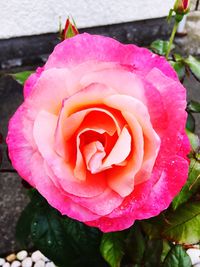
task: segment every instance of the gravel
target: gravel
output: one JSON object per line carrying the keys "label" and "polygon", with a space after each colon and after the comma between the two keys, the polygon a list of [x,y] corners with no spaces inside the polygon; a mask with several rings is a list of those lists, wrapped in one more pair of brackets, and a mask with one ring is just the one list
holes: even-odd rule
{"label": "gravel", "polygon": [[[38,250],[31,253],[25,250],[22,250],[15,254],[16,253],[9,254],[8,256],[4,258],[0,258],[0,267],[56,267],[56,265],[46,257]],[[198,247],[190,248],[187,250],[187,254],[190,256],[193,266],[194,267],[200,267],[200,250],[199,245]]]}
{"label": "gravel", "polygon": [[198,248],[191,248],[187,250],[187,254],[190,256],[192,263],[194,267],[200,267],[200,249]]}
{"label": "gravel", "polygon": [[15,254],[15,253],[10,254],[4,258],[0,258],[0,267],[56,267],[56,265],[46,257],[38,250],[33,252],[34,253],[29,253],[29,252],[25,250],[21,250],[21,251]]}

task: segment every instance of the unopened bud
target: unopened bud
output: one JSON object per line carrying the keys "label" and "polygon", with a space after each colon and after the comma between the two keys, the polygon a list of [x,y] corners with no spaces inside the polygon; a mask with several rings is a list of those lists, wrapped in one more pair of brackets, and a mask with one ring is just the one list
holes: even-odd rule
{"label": "unopened bud", "polygon": [[184,14],[188,13],[190,4],[190,0],[176,0],[174,7],[174,12],[175,10],[176,14],[184,15]]}
{"label": "unopened bud", "polygon": [[69,17],[66,21],[65,28],[61,31],[60,36],[62,40],[64,40],[68,38],[70,38],[78,34],[79,34],[78,30],[73,20],[73,23],[70,19]]}

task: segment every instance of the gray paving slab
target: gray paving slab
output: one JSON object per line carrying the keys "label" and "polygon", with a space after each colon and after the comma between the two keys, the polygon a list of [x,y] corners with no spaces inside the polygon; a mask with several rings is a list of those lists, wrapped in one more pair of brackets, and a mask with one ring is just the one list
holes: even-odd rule
{"label": "gray paving slab", "polygon": [[25,190],[22,186],[20,177],[16,174],[12,173],[0,173],[0,230],[0,255],[9,252],[13,252],[19,249],[21,247],[17,243],[15,239],[15,226],[21,212],[28,202],[28,198],[25,192]]}

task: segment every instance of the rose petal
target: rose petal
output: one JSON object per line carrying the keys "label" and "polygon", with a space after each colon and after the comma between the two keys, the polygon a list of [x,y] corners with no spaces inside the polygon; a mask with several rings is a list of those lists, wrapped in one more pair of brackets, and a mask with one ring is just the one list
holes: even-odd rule
{"label": "rose petal", "polygon": [[44,70],[44,67],[39,67],[37,68],[35,73],[31,74],[25,82],[24,87],[24,92],[23,90],[24,95],[24,99],[25,98],[30,95],[31,92],[33,88],[37,82],[39,78]]}
{"label": "rose petal", "polygon": [[[38,112],[38,111],[43,110],[45,110],[52,113],[57,115],[61,108],[63,99],[64,99],[69,96],[70,90],[70,88],[67,77],[70,77],[70,72],[66,69],[53,69],[49,70],[43,71],[40,77],[37,81],[37,83],[35,83],[34,88],[26,99],[27,103]],[[57,77],[57,79],[54,78]]]}
{"label": "rose petal", "polygon": [[78,205],[68,197],[61,192],[52,182],[51,180],[44,171],[45,170],[44,165],[44,161],[37,151],[33,156],[31,161],[29,162],[32,175],[34,180],[37,180],[36,187],[36,188],[48,201],[50,205],[59,210],[62,214],[62,215],[66,215],[77,220],[83,221],[92,220],[99,218],[99,216],[98,215],[93,213],[87,209],[79,205]]}
{"label": "rose petal", "polygon": [[11,159],[13,167],[16,169],[20,176],[24,178],[29,183],[33,186],[35,186],[29,167],[29,163],[32,157],[33,152],[36,148],[36,146],[32,136],[32,118],[27,117],[30,115],[26,103],[20,106],[13,116],[9,121],[8,132],[6,140],[8,146],[9,158]]}
{"label": "rose petal", "polygon": [[101,174],[100,180],[98,176],[99,175],[87,176],[87,179],[84,183],[75,178],[73,174],[73,171],[66,163],[54,150],[54,133],[56,128],[57,120],[56,116],[45,111],[41,111],[38,115],[35,121],[34,126],[33,133],[35,141],[42,156],[46,161],[52,170],[54,176],[50,178],[58,181],[63,190],[71,194],[84,197],[93,197],[98,195],[105,190],[106,186],[105,178]]}
{"label": "rose petal", "polygon": [[79,64],[87,61],[106,62],[114,62],[119,63],[123,65],[127,65],[132,66],[134,70],[143,75],[146,75],[152,68],[156,67],[161,70],[164,74],[173,79],[179,81],[176,73],[164,57],[161,57],[151,52],[147,49],[138,47],[132,44],[130,45],[125,45],[120,43],[112,38],[102,36],[98,35],[92,35],[85,33],[83,34],[79,34],[72,38],[68,39],[61,43],[56,46],[53,52],[50,56],[45,66],[45,69],[54,68],[71,68]]}
{"label": "rose petal", "polygon": [[139,76],[135,76],[137,75],[126,69],[122,66],[116,65],[116,66],[110,69],[104,69],[89,73],[83,76],[81,80],[80,81],[81,85],[85,87],[88,86],[93,83],[101,84],[108,87],[112,88],[114,91],[124,95],[126,94],[134,97],[144,102],[146,102],[144,88],[142,81]]}
{"label": "rose petal", "polygon": [[96,141],[91,143],[90,143],[84,146],[83,150],[83,154],[85,159],[87,168],[91,173],[95,173],[99,172],[102,164],[102,161],[106,154],[103,146],[100,141]]}
{"label": "rose petal", "polygon": [[[160,143],[160,139],[152,127],[152,126],[147,108],[138,100],[132,97],[125,95],[114,95],[107,97],[104,101],[105,104],[114,108],[121,110],[123,115],[126,120],[128,119],[128,123],[129,127],[135,124],[135,119],[133,119],[133,115],[136,118],[143,131],[142,136],[144,139],[144,154],[143,163],[140,169],[140,173],[136,175],[135,180],[135,185],[142,182],[149,178],[159,151]],[[135,137],[135,132],[133,127],[132,133],[133,139],[138,140],[138,137]],[[133,167],[133,173],[128,174],[133,177],[137,173]],[[143,155],[140,150],[137,155]]]}
{"label": "rose petal", "polygon": [[[74,196],[70,196],[71,199],[82,206],[89,209],[90,211],[95,213],[95,214],[103,216],[107,215],[112,212],[115,208],[119,207],[122,202],[123,202],[123,198],[113,191],[108,188],[103,192],[103,193],[96,197],[90,198],[79,198]],[[101,202],[101,206],[100,204]]]}
{"label": "rose petal", "polygon": [[[64,107],[68,107],[67,102],[63,108],[60,115],[56,130],[55,137],[56,142],[55,143],[55,148],[58,154],[65,158],[68,161],[70,157],[69,152],[69,145],[67,148],[67,142],[69,141],[71,146],[70,140],[77,131],[79,132],[83,129],[87,128],[88,129],[101,129],[106,132],[110,135],[114,135],[116,130],[120,135],[122,124],[119,115],[117,121],[115,114],[113,115],[111,111],[101,108],[87,108],[84,110],[75,113],[67,117],[67,113]],[[81,124],[83,125],[81,128]]]}
{"label": "rose petal", "polygon": [[102,169],[109,167],[113,165],[117,165],[122,163],[127,158],[130,153],[131,149],[131,136],[129,133],[128,129],[125,127],[124,127],[117,141],[109,155],[106,157],[102,165]]}
{"label": "rose petal", "polygon": [[[83,160],[83,156],[80,150],[80,135],[81,135],[86,132],[92,130],[87,128],[83,130],[77,135],[76,142],[76,161],[74,169],[74,174],[76,178],[82,180],[82,181],[86,180],[87,177],[85,176],[87,175],[86,170],[85,162],[86,158],[84,159]],[[101,134],[105,132],[105,130],[99,129],[100,130],[96,129],[95,130],[94,132],[102,133]],[[94,174],[97,172],[91,172]]]}
{"label": "rose petal", "polygon": [[[147,76],[148,81],[154,84],[154,85],[160,93],[164,101],[165,108],[169,119],[167,126],[164,131],[160,134],[162,141],[160,150],[159,155],[159,159],[161,162],[163,157],[167,157],[177,153],[179,151],[182,144],[182,138],[185,134],[185,126],[187,115],[185,110],[186,106],[186,92],[184,87],[180,83],[173,80],[167,77],[158,70],[159,69],[154,68]],[[188,154],[190,149],[187,146]]]}
{"label": "rose petal", "polygon": [[87,74],[82,78],[80,82],[83,86],[87,86],[92,83],[98,83],[106,85],[112,88],[120,94],[127,95],[131,96],[139,100],[148,107],[148,109],[151,119],[151,121],[156,131],[161,131],[166,128],[168,121],[168,116],[163,104],[163,100],[161,96],[159,91],[154,87],[152,83],[148,83],[148,81],[136,74],[129,71],[130,70],[125,69],[121,66],[117,65],[111,69],[101,70]]}
{"label": "rose petal", "polygon": [[165,171],[161,172],[157,169],[153,174],[152,179],[142,184],[136,186],[131,196],[124,200],[120,207],[116,209],[106,217],[102,217],[95,221],[87,222],[87,224],[91,226],[100,228],[103,232],[118,231],[123,227],[124,230],[129,227],[133,224],[135,220],[141,219],[148,218],[158,215],[161,211],[167,208],[176,194],[180,191],[180,189],[184,184],[188,176],[182,174],[186,174],[188,171],[188,162],[184,159],[180,157],[176,156],[169,160],[165,161],[163,165]]}
{"label": "rose petal", "polygon": [[[92,84],[79,92],[68,98],[64,102],[61,110],[57,127],[56,132],[56,143],[55,148],[58,154],[65,158],[68,162],[69,156],[67,153],[68,149],[66,149],[66,141],[70,139],[81,124],[86,116],[93,111],[103,112],[106,116],[107,113],[107,119],[103,124],[101,118],[104,115],[98,116],[100,121],[89,119],[90,125],[87,126],[85,121],[84,124],[84,128],[102,128],[100,127],[106,128],[108,132],[113,132],[113,126],[114,124],[119,135],[122,126],[124,122],[121,119],[115,112],[101,108],[96,106],[102,104],[104,97],[109,95],[113,93],[113,90],[102,85],[96,84]],[[95,106],[91,108],[92,104]],[[101,92],[101,94],[98,93]]]}
{"label": "rose petal", "polygon": [[136,219],[141,219],[152,217],[158,215],[162,210],[167,209],[169,205],[175,196],[179,193],[180,189],[185,183],[187,178],[188,168],[188,161],[178,156],[173,156],[175,157],[167,158],[163,163],[163,170],[160,174],[160,171],[154,171],[153,174],[155,177],[151,180],[155,182],[148,198],[145,204],[137,210],[135,212]]}
{"label": "rose petal", "polygon": [[144,149],[144,145],[142,129],[138,122],[137,121],[134,117],[135,116],[128,116],[131,114],[129,113],[126,114],[126,120],[131,132],[132,132],[132,154],[128,161],[126,166],[124,167],[116,166],[112,169],[107,171],[108,183],[111,188],[123,197],[125,197],[131,193],[133,191],[134,187],[134,177],[141,167],[143,161]]}

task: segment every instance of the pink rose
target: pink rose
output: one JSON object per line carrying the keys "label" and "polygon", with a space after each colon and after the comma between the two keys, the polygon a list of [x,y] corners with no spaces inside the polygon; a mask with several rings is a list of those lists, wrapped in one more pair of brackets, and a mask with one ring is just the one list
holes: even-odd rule
{"label": "pink rose", "polygon": [[157,215],[163,210],[167,208],[174,197],[180,190],[186,181],[188,172],[188,162],[187,157],[190,147],[185,133],[186,111],[186,91],[179,81],[175,72],[164,58],[156,55],[146,49],[131,45],[124,45],[111,38],[86,34],[80,34],[57,45],[44,67],[40,69],[27,80],[24,89],[25,99],[10,121],[7,139],[10,157],[13,165],[21,176],[40,192],[54,208],[58,209],[62,214],[99,228],[105,232],[121,230],[129,227],[138,219],[144,219]]}

